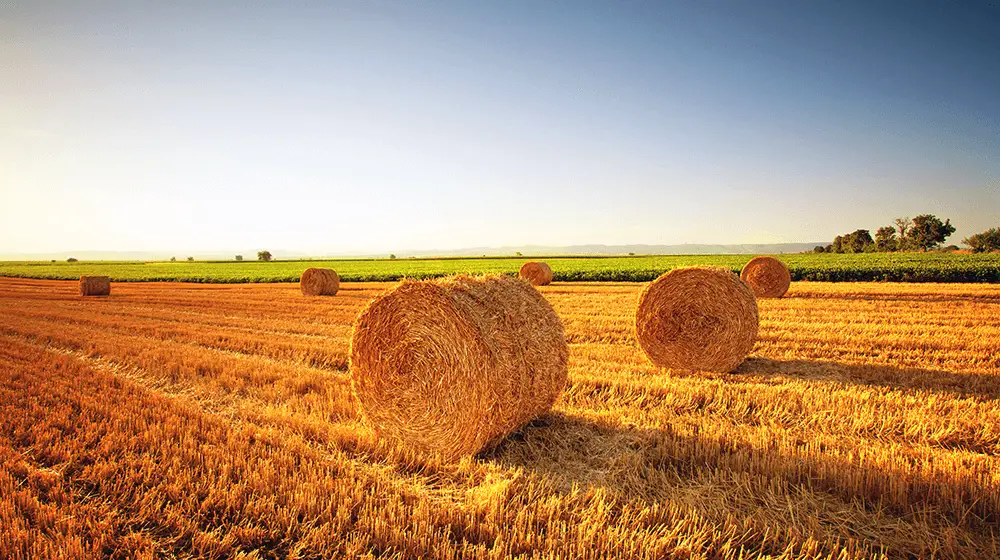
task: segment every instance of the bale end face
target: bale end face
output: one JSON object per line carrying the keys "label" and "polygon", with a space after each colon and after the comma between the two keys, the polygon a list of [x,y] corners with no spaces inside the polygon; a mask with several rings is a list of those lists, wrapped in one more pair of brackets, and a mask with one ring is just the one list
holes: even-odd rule
{"label": "bale end face", "polygon": [[780,298],[788,291],[791,281],[790,273],[786,265],[776,258],[765,256],[760,256],[752,259],[741,270],[740,278],[750,286],[756,296],[762,298]]}
{"label": "bale end face", "polygon": [[636,333],[641,346],[652,362],[661,367],[679,369],[724,372],[733,371],[752,351],[758,332],[758,311],[755,297],[750,288],[728,269],[716,267],[691,267],[676,269],[664,274],[648,285],[639,297],[636,318]]}
{"label": "bale end face", "polygon": [[310,296],[335,296],[339,289],[340,281],[338,274],[331,269],[321,268],[308,268],[302,274],[300,278],[300,290],[303,295]]}
{"label": "bale end face", "polygon": [[480,452],[552,407],[567,382],[568,352],[561,323],[552,308],[536,290],[522,280],[495,276],[479,278],[461,276],[437,281],[406,281],[374,299],[357,317],[351,342],[350,361],[352,387],[364,417],[380,436],[396,440],[422,452],[439,454],[450,460]]}
{"label": "bale end face", "polygon": [[110,279],[106,276],[81,276],[79,282],[80,296],[106,296],[110,295]]}
{"label": "bale end face", "polygon": [[553,274],[549,265],[544,262],[528,262],[523,265],[519,272],[519,277],[529,281],[533,285],[538,286],[551,284],[553,278]]}

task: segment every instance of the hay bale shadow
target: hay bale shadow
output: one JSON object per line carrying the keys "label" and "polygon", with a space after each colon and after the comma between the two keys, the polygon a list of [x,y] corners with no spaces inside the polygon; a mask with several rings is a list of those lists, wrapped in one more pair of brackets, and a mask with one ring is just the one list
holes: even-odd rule
{"label": "hay bale shadow", "polygon": [[732,374],[742,376],[787,377],[810,381],[826,381],[915,390],[956,393],[972,398],[993,399],[1000,398],[1000,375],[991,375],[972,373],[958,373],[945,370],[865,364],[855,364],[825,360],[809,360],[803,359],[781,360],[753,356],[744,361]]}

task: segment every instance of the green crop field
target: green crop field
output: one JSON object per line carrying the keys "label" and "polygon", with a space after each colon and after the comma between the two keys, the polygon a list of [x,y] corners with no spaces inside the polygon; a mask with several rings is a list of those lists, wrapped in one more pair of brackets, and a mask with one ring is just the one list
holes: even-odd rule
{"label": "green crop field", "polygon": [[[515,274],[525,261],[543,259],[551,265],[556,281],[648,281],[673,268],[695,265],[719,265],[737,271],[753,256],[749,255],[668,255],[664,256],[474,258],[301,260],[265,262],[251,261],[151,262],[0,262],[0,276],[46,279],[74,279],[82,275],[108,275],[114,281],[175,281],[221,283],[266,282],[296,282],[307,267],[324,267],[336,270],[343,281],[384,281],[404,278],[426,278],[461,273],[479,274],[490,273]],[[869,254],[793,254],[776,256],[788,265],[794,280],[829,281],[978,282],[1000,282],[1000,254],[896,253]]]}

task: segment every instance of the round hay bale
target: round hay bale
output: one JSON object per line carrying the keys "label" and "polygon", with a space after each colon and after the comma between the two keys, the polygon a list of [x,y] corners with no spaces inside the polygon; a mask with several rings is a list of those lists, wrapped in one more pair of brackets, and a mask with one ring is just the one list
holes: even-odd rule
{"label": "round hay bale", "polygon": [[80,277],[79,283],[81,296],[106,296],[110,295],[110,279],[106,276],[87,276],[85,275]]}
{"label": "round hay bale", "polygon": [[551,284],[553,278],[553,274],[549,265],[544,262],[527,262],[521,268],[519,272],[519,276],[527,280],[533,285],[538,286]]}
{"label": "round hay bale", "polygon": [[562,325],[551,305],[524,280],[499,276],[473,277],[459,276],[431,281],[407,280],[372,300],[355,321],[350,350],[350,367],[353,390],[365,418],[380,436],[394,439],[425,453],[437,453],[450,460],[477,453],[498,443],[501,439],[552,407],[568,380],[568,349]]}
{"label": "round hay bale", "polygon": [[776,258],[765,256],[752,258],[743,268],[739,277],[750,286],[756,296],[760,298],[780,298],[788,291],[791,281],[790,273],[786,265]]}
{"label": "round hay bale", "polygon": [[758,311],[755,297],[750,288],[728,269],[717,267],[692,267],[676,269],[664,274],[648,285],[640,295],[636,316],[637,339],[653,364],[667,368],[721,372],[729,372],[736,368],[752,350],[758,335]]}
{"label": "round hay bale", "polygon": [[302,294],[308,296],[331,296],[335,295],[339,289],[340,280],[338,275],[333,269],[319,268],[308,268],[302,274],[300,278],[300,289]]}

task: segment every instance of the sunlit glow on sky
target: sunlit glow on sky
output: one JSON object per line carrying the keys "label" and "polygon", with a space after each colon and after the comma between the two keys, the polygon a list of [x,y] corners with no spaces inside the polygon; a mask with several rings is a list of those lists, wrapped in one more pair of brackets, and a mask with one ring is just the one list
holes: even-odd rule
{"label": "sunlit glow on sky", "polygon": [[803,2],[494,3],[452,2],[170,3],[14,1],[0,8],[0,254],[76,250],[195,251],[268,246],[325,255],[403,250],[523,245],[813,242],[925,212],[952,219],[959,229],[949,242],[1000,224],[1000,13],[995,3]]}

